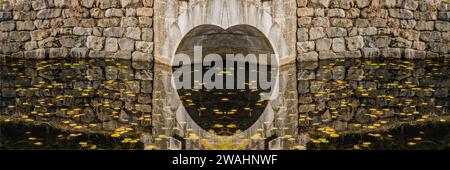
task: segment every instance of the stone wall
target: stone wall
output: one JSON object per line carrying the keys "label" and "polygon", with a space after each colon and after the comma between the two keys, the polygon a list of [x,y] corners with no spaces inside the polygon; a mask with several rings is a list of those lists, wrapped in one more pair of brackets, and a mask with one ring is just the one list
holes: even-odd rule
{"label": "stone wall", "polygon": [[[297,22],[296,12],[297,8],[295,4],[297,0],[159,0],[154,3],[155,9],[154,21],[155,39],[155,62],[162,63],[166,65],[172,65],[172,60],[177,50],[179,44],[189,32],[200,26],[213,25],[222,28],[223,30],[232,29],[232,27],[245,25],[253,27],[265,36],[271,44],[274,51],[278,56],[280,65],[296,63],[296,20]],[[246,34],[254,32],[247,29]]]}
{"label": "stone wall", "polygon": [[153,61],[153,0],[11,0],[0,5],[0,57],[25,58],[41,59],[46,58],[64,58],[68,57],[79,58],[106,58],[131,59],[137,61]]}
{"label": "stone wall", "polygon": [[450,6],[448,2],[443,2],[440,0],[398,0],[297,0],[298,9],[297,14],[298,18],[297,43],[297,49],[298,53],[297,62],[341,58],[374,58],[378,57],[387,58],[435,58],[441,56],[449,56],[450,36]]}

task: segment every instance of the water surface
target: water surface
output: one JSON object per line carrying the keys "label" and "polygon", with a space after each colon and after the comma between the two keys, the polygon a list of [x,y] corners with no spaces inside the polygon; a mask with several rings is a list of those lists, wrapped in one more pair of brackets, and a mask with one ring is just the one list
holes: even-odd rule
{"label": "water surface", "polygon": [[[218,92],[205,91],[198,95],[190,91],[180,91],[179,99],[173,96],[174,88],[163,83],[170,82],[171,69],[164,66],[155,66],[151,63],[109,60],[1,60],[0,65],[0,80],[1,149],[194,149],[262,149],[266,148],[305,149],[448,149],[450,98],[449,99],[450,77],[449,61],[442,60],[361,60],[352,59],[301,63],[285,66],[280,70],[280,97],[274,100],[261,102],[257,98],[261,91],[241,91],[233,90]],[[229,113],[233,115],[248,115],[250,110],[262,113],[262,118],[249,121],[244,117],[237,117],[220,125],[215,117],[204,117],[200,119],[208,125],[201,127],[193,126],[200,124],[179,110],[180,103],[187,111],[224,116]],[[234,134],[238,130],[244,130],[237,140],[213,139],[207,132],[212,129],[227,135]]]}

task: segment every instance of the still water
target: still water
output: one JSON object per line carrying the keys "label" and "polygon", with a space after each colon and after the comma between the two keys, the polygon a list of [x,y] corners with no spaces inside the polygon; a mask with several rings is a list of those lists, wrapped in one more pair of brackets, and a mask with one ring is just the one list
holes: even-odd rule
{"label": "still water", "polygon": [[[2,60],[0,64],[0,117],[0,149],[266,149],[448,149],[450,142],[448,117],[450,110],[449,90],[450,86],[450,62],[442,60],[340,60],[303,63],[280,67],[279,78],[279,97],[271,101],[258,100],[261,90],[243,90],[209,91],[175,90],[170,86],[172,69],[164,66],[138,62],[109,60]],[[211,130],[215,132],[216,136],[210,134]],[[219,121],[219,117],[227,121]]]}
{"label": "still water", "polygon": [[[264,95],[269,95],[272,87],[264,89],[258,83],[258,79],[250,80],[250,72],[253,72],[257,79],[258,75],[270,81],[267,82],[275,81],[276,74],[272,75],[272,70],[270,66],[264,65],[266,71],[264,74],[258,71],[263,65],[251,64],[243,65],[243,67],[237,67],[238,63],[233,67],[215,68],[205,67],[203,68],[199,66],[192,68],[202,68],[201,75],[205,75],[210,70],[216,73],[212,80],[219,82],[219,86],[210,89],[205,87],[209,80],[196,80],[195,75],[196,71],[200,72],[200,70],[192,70],[186,77],[190,77],[190,81],[193,85],[198,85],[199,88],[179,88],[178,93],[185,109],[193,120],[202,128],[218,135],[227,136],[235,134],[239,131],[244,131],[251,127],[260,117],[264,111],[268,102],[264,99]],[[237,74],[244,74],[242,83],[242,88],[239,88]],[[174,72],[180,68],[175,67]],[[250,87],[255,84],[254,88]]]}

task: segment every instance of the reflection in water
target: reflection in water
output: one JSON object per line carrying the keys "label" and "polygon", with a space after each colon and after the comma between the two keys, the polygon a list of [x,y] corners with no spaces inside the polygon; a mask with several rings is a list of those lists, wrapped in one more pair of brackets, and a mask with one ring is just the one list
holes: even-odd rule
{"label": "reflection in water", "polygon": [[[130,136],[127,138],[117,138],[107,135],[92,133],[81,133],[66,131],[45,125],[37,125],[17,123],[8,123],[7,124],[0,126],[1,135],[0,133],[1,142],[0,149],[45,149],[49,150],[60,149],[79,149],[83,150],[106,149],[117,149],[121,150],[128,149],[139,149],[143,148],[143,143],[135,142],[130,138],[139,138],[139,136]],[[130,142],[125,143],[127,140]]]}
{"label": "reflection in water", "polygon": [[[220,76],[222,79],[223,88],[205,89],[206,79],[201,82],[194,80],[196,70],[185,74],[190,74],[191,82],[203,88],[196,89],[192,88],[182,88],[177,91],[184,106],[192,119],[201,127],[205,130],[220,136],[229,136],[248,129],[258,120],[264,111],[268,102],[264,99],[264,95],[270,94],[271,89],[262,89],[260,84],[255,88],[249,88],[254,84],[258,84],[257,79],[250,81],[250,72],[259,73],[259,69],[251,70],[251,68],[268,67],[268,72],[259,74],[258,76],[274,81],[276,74],[271,75],[271,66],[263,66],[256,64],[247,64],[246,67],[240,67],[236,69],[234,67],[226,68],[222,68],[214,78],[217,82]],[[245,82],[238,82],[237,73],[245,74]],[[233,88],[227,88],[227,79],[234,83]],[[243,88],[239,90],[237,83],[244,83]],[[203,75],[211,68],[205,67],[202,71]],[[192,68],[202,68],[200,65]],[[179,68],[174,68],[174,71]]]}
{"label": "reflection in water", "polygon": [[437,122],[418,126],[419,125],[406,125],[387,131],[383,131],[375,133],[352,134],[344,136],[346,138],[341,138],[329,139],[328,143],[320,142],[322,143],[317,143],[311,142],[307,145],[308,149],[314,150],[318,149],[323,150],[332,150],[341,149],[350,150],[361,149],[365,150],[369,149],[378,150],[423,150],[450,149],[450,124],[446,123]]}
{"label": "reflection in water", "polygon": [[[159,136],[152,141],[150,141],[146,144],[163,149],[271,149],[291,148],[297,145],[297,136],[295,135],[297,131],[297,98],[295,74],[295,67],[293,66],[279,68],[279,77],[277,92],[279,95],[273,100],[268,101],[260,100],[260,94],[266,90],[244,90],[244,92],[232,90],[213,90],[208,92],[204,89],[199,91],[182,89],[177,92],[172,85],[172,68],[160,65],[155,65],[155,80],[154,93],[153,128],[154,136]],[[217,119],[224,116],[229,117],[229,120]],[[206,109],[211,112],[199,112]],[[219,126],[214,127],[218,123],[225,127]],[[211,129],[216,131],[210,134]],[[209,114],[208,118],[203,116]],[[220,113],[222,112],[232,112],[230,113]],[[235,124],[227,127],[226,126],[231,124]],[[199,115],[204,117],[196,117]]]}
{"label": "reflection in water", "polygon": [[[310,149],[328,149],[332,148],[341,149],[349,149],[340,145],[341,141],[345,141],[346,145],[352,143],[352,148],[357,149],[378,148],[373,144],[385,140],[401,138],[412,134],[395,133],[398,129],[390,133],[389,131],[405,124],[416,125],[410,128],[421,131],[420,125],[429,122],[437,122],[446,123],[449,115],[450,102],[449,98],[450,78],[449,62],[444,60],[355,60],[349,61],[338,60],[309,63],[300,63],[298,69],[299,110],[300,114],[299,122],[301,131],[310,134]],[[426,136],[430,137],[429,134],[416,133],[416,140],[409,141],[408,145],[414,146]],[[449,130],[447,126],[433,126],[437,132],[443,129]],[[365,134],[359,137],[350,137],[355,134]],[[441,135],[437,133],[433,135]]]}
{"label": "reflection in water", "polygon": [[[246,113],[246,107],[253,109],[257,106],[235,106],[244,103],[238,102],[234,103],[237,92],[224,92],[218,96],[212,93],[202,93],[200,98],[190,91],[178,93],[171,84],[172,68],[166,66],[126,61],[102,60],[8,60],[0,62],[0,92],[1,149],[51,149],[154,149],[305,149],[352,149],[441,149],[448,148],[449,141],[449,107],[450,70],[448,61],[442,60],[348,60],[324,61],[279,67],[278,97],[266,102],[259,118],[247,128],[243,128],[235,134],[227,136],[214,135],[194,121],[188,113],[192,109],[193,113],[203,108],[219,109],[218,112],[233,112],[233,108],[245,110],[237,110],[235,114]],[[257,92],[250,98],[249,103],[256,101]],[[199,106],[190,108],[188,99]],[[209,127],[218,124],[215,120],[210,120]],[[238,121],[235,127],[247,127]],[[225,122],[224,126],[232,123]]]}
{"label": "reflection in water", "polygon": [[[11,132],[11,127],[4,126],[12,126],[18,121],[37,126],[31,129],[30,126],[16,126],[27,129],[23,135],[24,130],[19,129],[15,130],[18,138],[3,135],[12,135],[12,133],[2,133],[1,143],[7,148],[16,148],[15,145],[6,146],[15,143],[22,143],[18,141],[7,141],[12,139],[30,141],[34,148],[47,148],[62,139],[71,139],[71,141],[78,141],[80,146],[90,148],[95,145],[107,144],[109,139],[119,140],[123,147],[105,146],[107,148],[129,148],[139,142],[139,133],[151,130],[151,106],[152,100],[151,96],[153,75],[151,71],[153,67],[152,63],[126,61],[104,60],[2,60],[0,64],[1,91],[0,110],[2,131]],[[81,140],[87,136],[83,134],[103,134],[103,140],[95,141]],[[51,130],[47,132],[42,130],[48,129],[48,125],[63,131]],[[42,142],[41,138],[53,139]],[[70,132],[67,135],[64,131]]]}

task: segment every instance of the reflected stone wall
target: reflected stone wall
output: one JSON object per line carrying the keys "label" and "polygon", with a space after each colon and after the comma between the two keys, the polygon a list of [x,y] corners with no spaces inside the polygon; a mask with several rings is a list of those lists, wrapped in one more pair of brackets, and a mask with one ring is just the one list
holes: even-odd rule
{"label": "reflected stone wall", "polygon": [[0,114],[1,122],[19,121],[34,124],[47,124],[60,129],[76,132],[115,134],[124,137],[131,134],[138,134],[151,131],[153,76],[152,70],[154,64],[147,62],[134,62],[126,60],[9,60],[1,60],[0,65]]}
{"label": "reflected stone wall", "polygon": [[449,61],[443,60],[412,60],[408,61],[398,60],[329,60],[317,62],[303,62],[298,64],[298,71],[297,75],[299,99],[299,124],[300,132],[307,132],[316,138],[336,138],[342,135],[384,131],[406,124],[416,125],[428,122],[436,121],[447,122],[450,115],[450,76]]}

